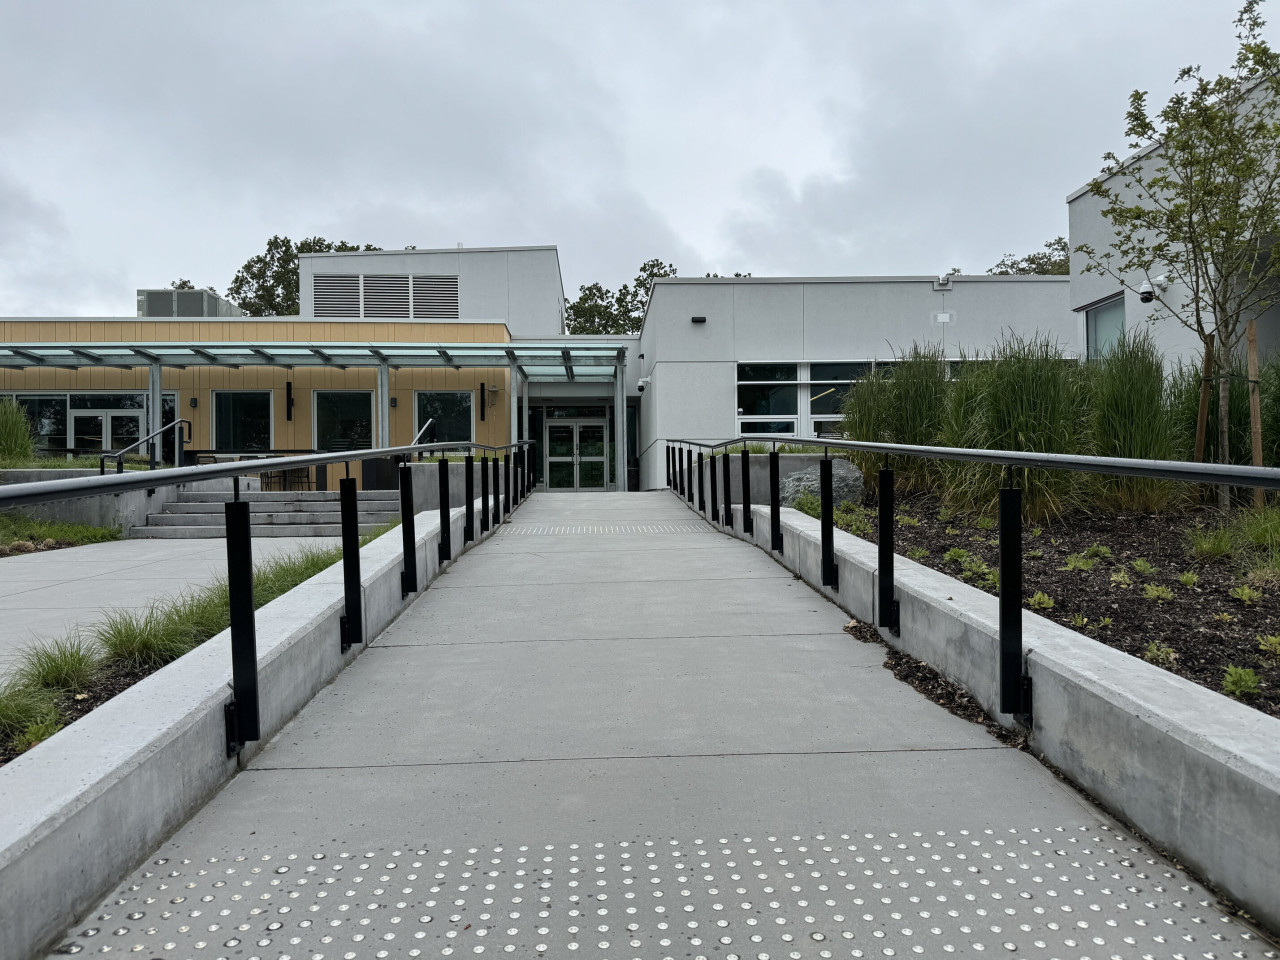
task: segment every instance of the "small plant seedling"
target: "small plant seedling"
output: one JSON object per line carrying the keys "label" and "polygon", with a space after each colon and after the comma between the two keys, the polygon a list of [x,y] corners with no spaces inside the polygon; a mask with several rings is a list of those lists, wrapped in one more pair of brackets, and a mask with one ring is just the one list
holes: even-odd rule
{"label": "small plant seedling", "polygon": [[961,566],[970,559],[971,555],[968,551],[958,547],[952,547],[943,556],[943,562]]}
{"label": "small plant seedling", "polygon": [[1152,640],[1148,645],[1144,654],[1144,659],[1151,663],[1165,667],[1171,666],[1177,657],[1176,652],[1171,648],[1161,645],[1157,640]]}
{"label": "small plant seedling", "polygon": [[907,557],[912,560],[917,561],[921,561],[925,559],[930,555],[928,550],[922,547],[912,547],[907,552]]}
{"label": "small plant seedling", "polygon": [[1031,536],[1037,538],[1041,536],[1043,532],[1042,528],[1037,526],[1033,528],[1031,532]]}
{"label": "small plant seedling", "polygon": [[973,576],[985,578],[990,574],[991,569],[981,558],[970,555],[962,564],[962,577],[967,578]]}
{"label": "small plant seedling", "polygon": [[1029,607],[1034,610],[1048,610],[1053,608],[1054,604],[1054,600],[1042,591],[1036,591],[1028,602]]}
{"label": "small plant seedling", "polygon": [[1260,684],[1259,677],[1252,668],[1243,668],[1232,665],[1227,667],[1223,680],[1223,690],[1227,695],[1241,699],[1257,695],[1260,691]]}
{"label": "small plant seedling", "polygon": [[1066,560],[1066,564],[1059,569],[1067,571],[1076,571],[1087,572],[1093,569],[1097,562],[1097,558],[1092,558],[1083,553],[1069,554]]}
{"label": "small plant seedling", "polygon": [[975,524],[975,528],[982,530],[990,530],[995,528],[996,524],[994,519],[988,516],[979,517]]}
{"label": "small plant seedling", "polygon": [[945,530],[945,534],[949,536],[954,536],[959,535],[960,531],[955,528],[948,526]]}
{"label": "small plant seedling", "polygon": [[983,582],[992,589],[998,591],[1000,586],[1000,576],[998,570],[988,569],[983,578]]}
{"label": "small plant seedling", "polygon": [[1110,628],[1113,624],[1113,619],[1110,617],[1102,617],[1097,625],[1101,628]]}
{"label": "small plant seedling", "polygon": [[1127,571],[1121,568],[1113,571],[1110,577],[1110,582],[1114,585],[1122,589],[1127,589],[1132,586],[1132,581]]}
{"label": "small plant seedling", "polygon": [[1089,621],[1087,617],[1080,613],[1074,613],[1071,619],[1072,626],[1078,629],[1083,628],[1087,625]]}
{"label": "small plant seedling", "polygon": [[1144,576],[1151,576],[1156,572],[1156,568],[1145,558],[1136,558],[1131,565],[1133,570],[1138,574]]}
{"label": "small plant seedling", "polygon": [[901,526],[912,527],[917,527],[921,524],[919,520],[907,514],[901,514],[896,516],[896,520]]}
{"label": "small plant seedling", "polygon": [[1039,559],[1043,558],[1043,551],[1038,549],[1029,551],[1025,554],[1026,558],[1031,559]]}
{"label": "small plant seedling", "polygon": [[937,518],[941,522],[948,522],[954,517],[954,510],[948,507],[944,507],[939,510]]}
{"label": "small plant seedling", "polygon": [[1266,655],[1274,659],[1280,659],[1280,635],[1271,635],[1263,636],[1259,635],[1257,638],[1259,642],[1259,649]]}
{"label": "small plant seedling", "polygon": [[1192,571],[1187,571],[1178,575],[1178,579],[1181,584],[1189,588],[1193,588],[1198,584],[1199,578],[1198,574]]}
{"label": "small plant seedling", "polygon": [[987,538],[981,535],[974,535],[969,538],[971,543],[985,543]]}
{"label": "small plant seedling", "polygon": [[1061,541],[1056,538],[1050,538],[1050,546],[1056,547],[1060,545]]}
{"label": "small plant seedling", "polygon": [[1152,584],[1146,584],[1143,588],[1143,594],[1145,599],[1152,600],[1159,603],[1174,599],[1172,589],[1164,585]]}
{"label": "small plant seedling", "polygon": [[1250,606],[1256,603],[1263,598],[1263,592],[1245,584],[1243,584],[1229,591],[1229,596],[1246,606]]}
{"label": "small plant seedling", "polygon": [[1234,621],[1235,617],[1231,613],[1224,611],[1223,611],[1212,614],[1211,619],[1217,623],[1228,624]]}
{"label": "small plant seedling", "polygon": [[1094,543],[1087,548],[1085,552],[1086,556],[1095,559],[1111,559],[1112,553],[1109,547]]}

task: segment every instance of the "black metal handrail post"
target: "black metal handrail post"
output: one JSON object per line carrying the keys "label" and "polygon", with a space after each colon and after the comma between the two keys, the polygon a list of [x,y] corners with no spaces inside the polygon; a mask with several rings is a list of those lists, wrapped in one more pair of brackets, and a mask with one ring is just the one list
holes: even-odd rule
{"label": "black metal handrail post", "polygon": [[898,602],[895,598],[894,567],[894,471],[887,467],[878,472],[878,626],[889,630],[896,635],[899,631],[899,611]]}
{"label": "black metal handrail post", "polygon": [[838,569],[834,553],[834,517],[832,461],[828,455],[819,461],[820,501],[821,576],[823,585],[838,591]]}
{"label": "black metal handrail post", "polygon": [[710,497],[710,512],[708,519],[715,524],[720,521],[718,494],[717,458],[713,450],[709,457]]}
{"label": "black metal handrail post", "polygon": [[227,755],[232,756],[240,752],[245,744],[260,739],[260,721],[255,620],[253,594],[253,573],[249,503],[236,499],[225,503],[226,544],[228,565],[227,572],[232,662],[232,698],[224,707]]}
{"label": "black metal handrail post", "polygon": [[686,460],[688,484],[687,497],[689,504],[693,505],[695,501],[694,496],[695,491],[694,480],[693,451],[690,447],[686,453]]}
{"label": "black metal handrail post", "polygon": [[496,453],[491,462],[492,514],[491,524],[495,531],[502,520],[500,505],[500,462]]}
{"label": "black metal handrail post", "polygon": [[345,653],[352,645],[364,643],[358,502],[355,478],[347,477],[339,480],[339,491],[341,526],[344,597],[344,611],[340,619],[340,650]]}
{"label": "black metal handrail post", "polygon": [[750,536],[754,536],[754,520],[752,510],[752,504],[750,488],[750,454],[744,444],[740,457],[741,471],[741,497],[743,508],[743,532]]}
{"label": "black metal handrail post", "polygon": [[451,538],[451,510],[449,476],[449,459],[441,453],[438,463],[439,521],[440,526],[438,540],[438,564],[443,565],[452,559]]}
{"label": "black metal handrail post", "polygon": [[723,524],[728,529],[732,529],[734,525],[732,510],[731,469],[730,464],[732,458],[727,448],[722,457],[722,462],[724,497],[723,501],[724,509],[724,517]]}
{"label": "black metal handrail post", "polygon": [[1014,487],[1003,487],[999,492],[999,708],[1001,713],[1029,715],[1031,711],[1031,683],[1024,671],[1022,633],[1022,552],[1021,489]]}
{"label": "black metal handrail post", "polygon": [[504,516],[510,516],[512,509],[512,492],[511,488],[512,476],[510,457],[509,453],[503,455],[504,488],[503,491],[503,510]]}
{"label": "black metal handrail post", "polygon": [[684,458],[680,448],[676,447],[672,453],[675,458],[677,463],[678,481],[677,494],[683,498],[685,494]]}
{"label": "black metal handrail post", "polygon": [[464,543],[475,541],[474,492],[474,455],[468,451],[465,461],[464,488],[465,507],[464,518]]}
{"label": "black metal handrail post", "polygon": [[703,454],[700,450],[697,454],[697,509],[705,515],[706,513],[706,505],[704,479],[704,458]]}
{"label": "black metal handrail post", "polygon": [[482,533],[488,532],[490,528],[489,503],[489,461],[487,455],[482,455],[480,470],[481,489],[480,500],[480,529]]}
{"label": "black metal handrail post", "polygon": [[775,447],[769,454],[770,518],[771,550],[780,554],[784,552],[784,543],[781,524],[780,473],[779,455]]}
{"label": "black metal handrail post", "polygon": [[673,489],[672,453],[672,449],[668,443],[665,448],[666,482],[669,489]]}
{"label": "black metal handrail post", "polygon": [[412,469],[408,463],[402,463],[398,468],[402,538],[402,565],[401,582],[402,598],[418,591],[418,577]]}

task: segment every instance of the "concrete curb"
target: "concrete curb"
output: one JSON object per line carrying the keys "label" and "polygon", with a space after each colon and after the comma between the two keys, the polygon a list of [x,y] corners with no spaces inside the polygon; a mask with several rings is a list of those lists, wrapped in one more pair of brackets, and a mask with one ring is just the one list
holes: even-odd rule
{"label": "concrete curb", "polygon": [[[1274,931],[1280,925],[1280,721],[1028,611],[1024,613],[1024,653],[1034,692],[1031,746],[1046,760],[1117,815],[1225,893]],[[970,692],[1002,726],[1017,727],[1015,719],[997,710],[998,598],[903,557],[895,556],[895,587],[900,606],[900,635],[879,631],[888,644],[928,664]],[[783,556],[770,551],[768,506],[753,506],[754,536],[742,533],[742,507],[733,507],[734,529],[715,528],[756,545],[859,621],[872,622],[877,589],[877,546],[839,530],[834,535],[839,591],[822,587],[819,521],[793,509],[782,510]]]}
{"label": "concrete curb", "polygon": [[[239,759],[226,757],[222,705],[230,698],[230,638],[227,630],[148,677],[0,770],[0,904],[6,905],[0,929],[0,958],[35,957],[195,812],[366,645],[340,653],[339,618],[344,608],[341,564],[336,564],[256,611],[262,739],[247,746]],[[400,598],[401,528],[393,529],[360,550],[366,641],[379,635],[418,594]],[[420,513],[415,518],[419,573],[424,589],[439,575],[439,510]],[[472,544],[463,544],[464,507],[454,507],[450,519],[454,559]],[[476,543],[497,531],[482,532],[476,522]]]}

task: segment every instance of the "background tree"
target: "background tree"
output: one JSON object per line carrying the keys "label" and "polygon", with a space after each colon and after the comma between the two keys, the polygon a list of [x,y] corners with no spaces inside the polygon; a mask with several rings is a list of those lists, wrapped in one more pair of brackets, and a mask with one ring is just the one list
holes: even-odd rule
{"label": "background tree", "polygon": [[[1271,256],[1271,245],[1280,233],[1280,61],[1261,36],[1260,0],[1247,0],[1235,21],[1239,46],[1231,71],[1210,79],[1196,66],[1183,67],[1176,79],[1182,87],[1156,115],[1148,113],[1145,90],[1131,93],[1125,132],[1136,155],[1122,161],[1113,153],[1105,154],[1102,175],[1090,184],[1092,194],[1104,201],[1103,216],[1113,224],[1115,238],[1107,251],[1097,251],[1086,245],[1076,248],[1088,257],[1087,270],[1109,275],[1131,290],[1164,276],[1169,285],[1153,284],[1159,308],[1150,318],[1172,317],[1196,334],[1205,348],[1205,369],[1211,369],[1219,384],[1219,459],[1230,463],[1228,408],[1232,362],[1246,329],[1252,342],[1255,317],[1271,303],[1280,273],[1280,258]],[[1256,352],[1250,351],[1250,372],[1255,464],[1261,461],[1260,422],[1257,398]],[[1224,510],[1229,503],[1225,486],[1218,495]]]}
{"label": "background tree", "polygon": [[659,259],[651,259],[642,264],[632,284],[623,284],[616,293],[598,283],[581,286],[579,298],[566,305],[566,331],[571,334],[592,334],[615,335],[637,333],[640,329],[651,293],[653,281],[658,278],[677,276],[677,269],[671,264],[665,264]]}
{"label": "background tree", "polygon": [[[195,290],[196,288],[192,282],[184,278],[180,278],[171,282],[170,287],[175,290]],[[208,285],[203,289],[218,295],[218,291],[212,285]]]}
{"label": "background tree", "polygon": [[343,241],[331,242],[321,237],[306,238],[295,244],[289,237],[276,235],[268,240],[264,253],[253,256],[238,270],[227,290],[227,298],[236,303],[247,316],[296,316],[299,312],[298,254],[302,253],[375,251],[383,249],[366,243],[363,247]]}
{"label": "background tree", "polygon": [[985,272],[989,275],[1070,275],[1068,240],[1062,235],[1044,243],[1044,250],[1031,253],[1022,257],[1016,257],[1011,253],[1006,254],[998,263]]}

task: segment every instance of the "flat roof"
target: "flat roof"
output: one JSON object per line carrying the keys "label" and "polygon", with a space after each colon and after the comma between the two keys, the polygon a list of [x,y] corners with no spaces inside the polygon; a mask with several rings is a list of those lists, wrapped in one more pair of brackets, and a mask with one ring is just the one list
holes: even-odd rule
{"label": "flat roof", "polygon": [[[654,279],[653,284],[717,284],[730,283],[737,284],[820,283],[936,283],[941,275],[925,275],[921,276],[846,276],[824,277],[674,277]],[[1071,278],[1066,275],[966,275],[958,274],[947,277],[949,281],[968,282],[1066,282]]]}
{"label": "flat roof", "polygon": [[525,246],[475,247],[419,248],[411,249],[393,249],[373,251],[335,251],[298,253],[299,258],[308,257],[369,256],[390,255],[437,254],[452,254],[474,252],[504,252],[527,251],[558,251],[557,245],[528,245]]}
{"label": "flat roof", "polygon": [[155,365],[179,368],[209,366],[236,368],[248,366],[305,367],[375,367],[410,368],[515,367],[528,380],[549,382],[613,380],[625,358],[626,344],[619,342],[524,341],[517,343],[453,343],[276,341],[272,342],[225,341],[148,342],[144,344],[96,342],[10,342],[0,345],[0,369],[64,369],[107,368],[130,369]]}

